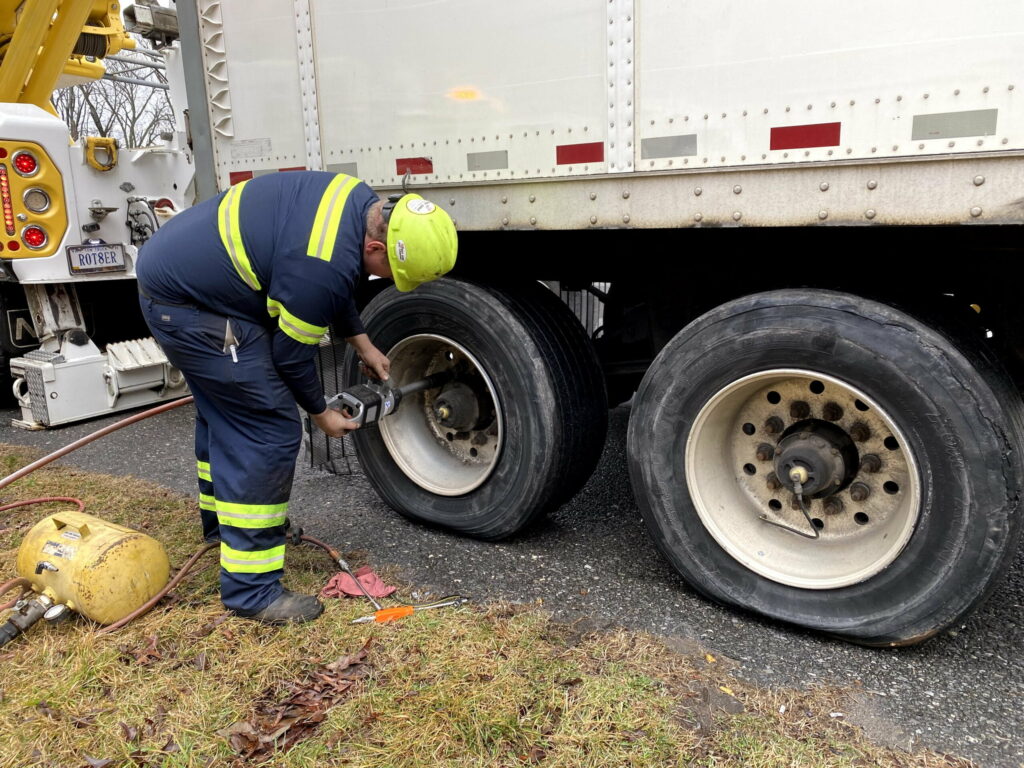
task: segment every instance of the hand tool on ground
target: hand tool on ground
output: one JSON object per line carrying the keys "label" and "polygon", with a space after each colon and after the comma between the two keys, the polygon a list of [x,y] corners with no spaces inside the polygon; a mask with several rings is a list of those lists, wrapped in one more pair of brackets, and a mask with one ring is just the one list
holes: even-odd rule
{"label": "hand tool on ground", "polygon": [[402,399],[414,393],[441,387],[454,379],[454,371],[445,370],[395,388],[388,382],[370,382],[350,387],[329,398],[327,402],[328,407],[337,402],[350,413],[349,419],[363,426],[377,422],[396,411]]}
{"label": "hand tool on ground", "polygon": [[351,624],[372,623],[387,623],[404,617],[419,611],[447,607],[458,607],[469,601],[467,597],[459,597],[425,605],[409,605],[405,604],[377,610],[374,614],[360,617],[353,620]]}

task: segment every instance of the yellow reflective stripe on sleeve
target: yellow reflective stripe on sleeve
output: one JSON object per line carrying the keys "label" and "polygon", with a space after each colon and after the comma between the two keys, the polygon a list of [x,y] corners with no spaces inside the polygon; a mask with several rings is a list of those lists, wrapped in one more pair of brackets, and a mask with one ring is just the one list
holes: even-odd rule
{"label": "yellow reflective stripe on sleeve", "polygon": [[239,215],[242,191],[248,182],[244,181],[231,187],[222,199],[218,209],[218,228],[222,243],[236,271],[249,288],[260,291],[261,286],[252,267],[244,246],[239,223]]}
{"label": "yellow reflective stripe on sleeve", "polygon": [[285,524],[288,502],[266,505],[231,503],[217,500],[216,508],[219,524],[243,528],[266,528],[278,526]]}
{"label": "yellow reflective stripe on sleeve", "polygon": [[216,511],[216,501],[215,496],[208,494],[201,494],[199,496],[199,506],[201,510],[212,511]]}
{"label": "yellow reflective stripe on sleeve", "polygon": [[292,313],[281,303],[268,297],[267,304],[269,314],[273,317],[278,317],[278,324],[283,332],[298,342],[311,345],[318,344],[320,340],[328,330],[328,326],[317,326],[302,320]]}
{"label": "yellow reflective stripe on sleeve", "polygon": [[220,547],[221,557],[221,565],[226,571],[236,573],[260,573],[283,569],[285,552],[285,545],[264,550],[252,551],[242,551],[233,549],[222,542]]}
{"label": "yellow reflective stripe on sleeve", "polygon": [[326,261],[330,261],[334,248],[338,230],[347,198],[354,187],[359,183],[359,179],[339,173],[330,183],[321,198],[311,232],[306,255]]}
{"label": "yellow reflective stripe on sleeve", "polygon": [[211,471],[209,462],[197,461],[197,474],[200,479],[208,481],[212,481]]}

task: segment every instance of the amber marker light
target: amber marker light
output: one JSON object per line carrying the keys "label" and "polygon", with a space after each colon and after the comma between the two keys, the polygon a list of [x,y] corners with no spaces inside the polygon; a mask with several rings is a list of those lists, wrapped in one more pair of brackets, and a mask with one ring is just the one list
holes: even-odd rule
{"label": "amber marker light", "polygon": [[8,236],[12,236],[16,233],[9,180],[6,165],[0,163],[0,201],[2,203],[5,231]]}

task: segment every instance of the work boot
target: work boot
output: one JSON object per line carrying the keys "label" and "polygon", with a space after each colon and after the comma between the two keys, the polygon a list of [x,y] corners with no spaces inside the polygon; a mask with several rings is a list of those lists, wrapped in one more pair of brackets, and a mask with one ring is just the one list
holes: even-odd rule
{"label": "work boot", "polygon": [[316,597],[300,594],[284,589],[281,595],[261,611],[251,615],[238,614],[242,617],[267,624],[278,625],[290,622],[303,623],[317,618],[323,612],[323,606]]}

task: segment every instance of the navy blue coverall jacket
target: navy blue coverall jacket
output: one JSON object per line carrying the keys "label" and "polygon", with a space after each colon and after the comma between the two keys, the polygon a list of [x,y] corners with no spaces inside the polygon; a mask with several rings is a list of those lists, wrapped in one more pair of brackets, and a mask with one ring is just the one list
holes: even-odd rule
{"label": "navy blue coverall jacket", "polygon": [[296,404],[314,414],[326,407],[314,360],[319,343],[331,323],[346,337],[364,333],[352,296],[361,275],[367,212],[378,197],[366,184],[352,177],[321,172],[281,172],[243,182],[169,220],[142,249],[136,266],[142,307],[151,330],[170,360],[186,377],[196,402],[196,456],[204,536],[221,538],[221,593],[225,606],[244,614],[258,613],[281,593],[285,521],[301,430]]}

